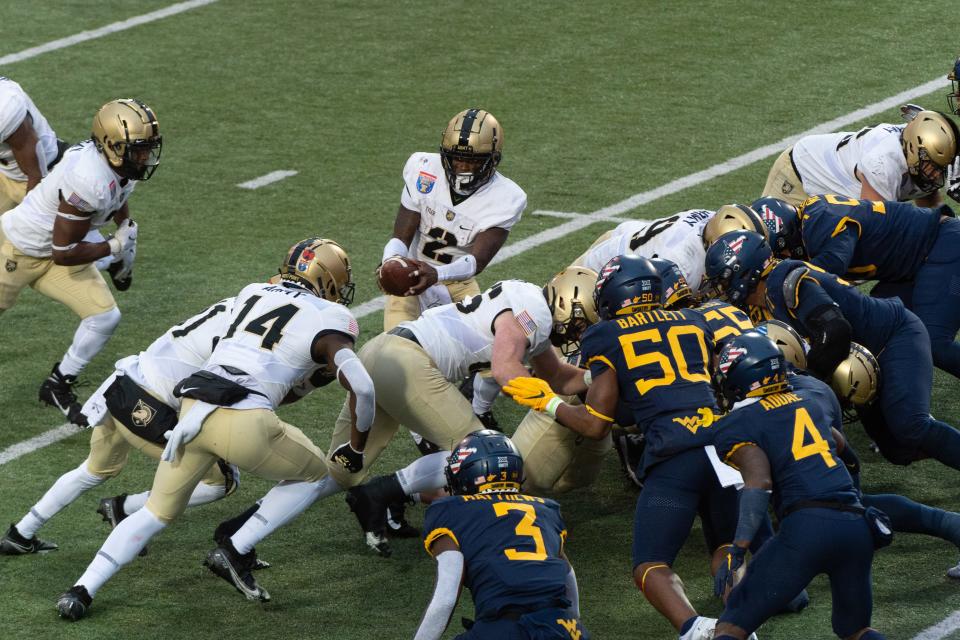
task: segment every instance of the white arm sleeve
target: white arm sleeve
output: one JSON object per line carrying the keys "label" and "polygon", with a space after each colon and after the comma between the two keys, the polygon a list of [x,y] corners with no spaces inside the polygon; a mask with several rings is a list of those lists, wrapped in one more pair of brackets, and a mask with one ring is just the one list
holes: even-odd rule
{"label": "white arm sleeve", "polygon": [[334,355],[334,362],[337,367],[337,379],[342,375],[346,379],[356,397],[356,425],[358,430],[362,432],[368,431],[372,425],[375,415],[375,391],[373,382],[368,373],[353,350],[344,347]]}
{"label": "white arm sleeve", "polygon": [[493,404],[500,392],[500,385],[492,376],[484,377],[479,373],[475,373],[473,381],[474,382],[472,404],[473,410],[476,415],[481,415],[490,411]]}
{"label": "white arm sleeve", "polygon": [[580,616],[579,600],[578,587],[574,570],[571,563],[566,578],[566,594],[567,598],[571,603],[571,609],[575,616],[579,618]]}
{"label": "white arm sleeve", "polygon": [[385,246],[383,252],[381,264],[391,257],[395,256],[408,257],[409,248],[398,238],[391,238]]}
{"label": "white arm sleeve", "polygon": [[448,264],[436,267],[438,281],[459,281],[468,279],[476,274],[477,265],[475,256],[468,254]]}
{"label": "white arm sleeve", "polygon": [[463,573],[464,557],[460,551],[449,550],[441,553],[437,556],[438,570],[437,581],[433,597],[426,611],[416,634],[414,640],[439,640],[448,625],[450,617],[456,604]]}

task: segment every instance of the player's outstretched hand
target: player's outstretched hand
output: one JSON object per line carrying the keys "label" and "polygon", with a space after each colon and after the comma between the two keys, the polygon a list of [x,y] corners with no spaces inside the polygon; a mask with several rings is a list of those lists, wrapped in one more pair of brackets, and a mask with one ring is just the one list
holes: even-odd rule
{"label": "player's outstretched hand", "polygon": [[348,441],[336,449],[331,456],[332,460],[346,469],[349,473],[357,473],[363,469],[364,455],[362,451],[357,452]]}
{"label": "player's outstretched hand", "polygon": [[513,398],[518,404],[529,407],[537,411],[545,412],[553,399],[559,400],[547,382],[539,378],[531,377],[514,377],[501,389]]}

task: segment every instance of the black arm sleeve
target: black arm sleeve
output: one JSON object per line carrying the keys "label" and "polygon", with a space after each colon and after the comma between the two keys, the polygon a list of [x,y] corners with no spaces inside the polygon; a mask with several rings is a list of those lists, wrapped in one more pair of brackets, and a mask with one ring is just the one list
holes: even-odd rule
{"label": "black arm sleeve", "polygon": [[808,369],[811,373],[822,380],[828,379],[836,368],[849,354],[852,328],[837,306],[831,302],[830,304],[823,304],[814,308],[801,319],[807,328],[811,338],[811,349],[807,355]]}

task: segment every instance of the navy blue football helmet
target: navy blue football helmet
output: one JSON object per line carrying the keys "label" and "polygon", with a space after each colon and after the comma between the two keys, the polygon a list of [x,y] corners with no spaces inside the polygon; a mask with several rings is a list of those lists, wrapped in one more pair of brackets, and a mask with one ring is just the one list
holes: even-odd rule
{"label": "navy blue football helmet", "polygon": [[661,294],[662,306],[666,309],[684,308],[691,306],[695,301],[693,293],[684,275],[675,262],[661,258],[651,258],[650,262],[655,266],[661,279]]}
{"label": "navy blue football helmet", "polygon": [[662,307],[661,297],[662,293],[662,280],[657,268],[649,259],[634,255],[621,255],[613,258],[604,265],[598,277],[594,294],[595,305],[601,320],[606,320],[619,315],[625,315]]}
{"label": "navy blue football helmet", "polygon": [[733,231],[723,235],[708,248],[705,259],[705,276],[707,280],[707,296],[725,299],[742,309],[747,307],[746,299],[755,289],[766,269],[773,261],[771,249],[762,235],[747,231]]}
{"label": "navy blue football helmet", "polygon": [[456,495],[463,495],[494,492],[519,492],[524,479],[522,457],[517,448],[507,436],[502,433],[487,428],[470,433],[454,447],[445,467],[445,474],[449,491]]}
{"label": "navy blue football helmet", "polygon": [[803,242],[798,209],[788,202],[772,197],[763,197],[751,203],[751,208],[756,211],[768,229],[769,242],[774,253],[778,256],[803,260],[807,258]]}
{"label": "navy blue football helmet", "polygon": [[952,113],[956,115],[960,115],[960,104],[957,103],[960,101],[960,56],[955,61],[953,68],[947,77],[951,82],[952,91],[948,95],[948,104]]}
{"label": "navy blue football helmet", "polygon": [[756,330],[751,330],[728,339],[719,353],[714,379],[715,385],[727,409],[734,403],[749,397],[758,397],[780,392],[788,389],[785,360],[783,353],[771,339]]}

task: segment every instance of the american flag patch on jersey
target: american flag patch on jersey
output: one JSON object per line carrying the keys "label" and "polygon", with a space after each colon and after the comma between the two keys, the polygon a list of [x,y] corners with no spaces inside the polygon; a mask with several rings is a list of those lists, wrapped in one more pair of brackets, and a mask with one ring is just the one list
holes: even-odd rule
{"label": "american flag patch on jersey", "polygon": [[85,211],[91,209],[91,205],[84,200],[76,193],[72,193],[67,200],[67,203],[76,208]]}
{"label": "american flag patch on jersey", "polygon": [[355,318],[350,318],[348,325],[348,331],[351,335],[358,336],[359,334],[359,324]]}
{"label": "american flag patch on jersey", "polygon": [[536,322],[532,318],[528,312],[525,310],[514,317],[528,336],[529,335],[535,332],[537,328]]}

